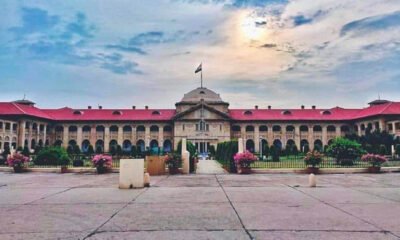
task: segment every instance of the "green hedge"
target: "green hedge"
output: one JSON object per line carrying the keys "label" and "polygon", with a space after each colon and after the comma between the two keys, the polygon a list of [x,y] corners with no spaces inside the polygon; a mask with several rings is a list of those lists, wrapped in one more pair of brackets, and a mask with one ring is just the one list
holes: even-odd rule
{"label": "green hedge", "polygon": [[234,156],[238,151],[238,141],[236,140],[231,140],[233,141],[229,141],[218,143],[216,153],[216,159],[221,162],[224,166],[228,168],[230,172],[236,172],[236,169],[233,158]]}

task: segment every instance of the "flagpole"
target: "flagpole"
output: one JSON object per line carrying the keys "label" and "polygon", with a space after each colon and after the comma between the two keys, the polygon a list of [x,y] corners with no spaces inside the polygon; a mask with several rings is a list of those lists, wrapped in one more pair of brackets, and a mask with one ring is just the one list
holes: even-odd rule
{"label": "flagpole", "polygon": [[203,71],[203,67],[201,70],[201,88],[203,88],[203,73],[202,75]]}

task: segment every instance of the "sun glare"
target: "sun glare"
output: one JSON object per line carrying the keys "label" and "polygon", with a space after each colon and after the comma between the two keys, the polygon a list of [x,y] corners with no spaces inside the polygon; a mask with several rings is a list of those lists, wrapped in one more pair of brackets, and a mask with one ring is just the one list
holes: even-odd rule
{"label": "sun glare", "polygon": [[240,24],[241,24],[241,31],[243,35],[244,38],[250,40],[259,40],[262,38],[263,34],[263,29],[259,27],[256,26],[255,19],[250,17],[243,17]]}

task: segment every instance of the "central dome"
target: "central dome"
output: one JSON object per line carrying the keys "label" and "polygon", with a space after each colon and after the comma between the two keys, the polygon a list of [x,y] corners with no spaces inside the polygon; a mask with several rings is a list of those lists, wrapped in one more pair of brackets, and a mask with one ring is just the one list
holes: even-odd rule
{"label": "central dome", "polygon": [[223,102],[219,94],[218,94],[213,91],[203,87],[204,88],[197,88],[185,94],[181,101],[182,102],[200,102],[202,98],[205,102]]}

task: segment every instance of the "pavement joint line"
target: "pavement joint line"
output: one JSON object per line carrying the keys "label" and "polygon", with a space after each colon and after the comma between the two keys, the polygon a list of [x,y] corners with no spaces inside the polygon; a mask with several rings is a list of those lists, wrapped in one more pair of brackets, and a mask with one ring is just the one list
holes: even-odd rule
{"label": "pavement joint line", "polygon": [[220,186],[224,193],[228,201],[235,213],[238,218],[239,221],[242,226],[243,230],[245,231],[248,236],[250,240],[252,240],[254,239],[248,230],[245,226],[242,219],[241,218],[239,214],[233,204],[226,192],[224,188],[220,182],[217,176],[218,175],[214,175],[216,179],[216,180]]}
{"label": "pavement joint line", "polygon": [[114,213],[103,223],[93,231],[83,238],[83,240],[84,240],[96,234],[98,230],[106,224],[120,212],[128,206],[133,202],[140,196],[146,192],[149,188],[146,188],[136,196],[129,202],[127,203],[121,208]]}
{"label": "pavement joint line", "polygon": [[313,196],[304,192],[297,188],[294,188],[288,185],[286,186],[288,186],[312,198],[313,198],[318,201],[326,205],[342,212],[357,219],[374,227],[381,230],[382,232],[389,233],[396,237],[399,237],[395,235],[395,234],[390,231],[384,229],[368,221],[350,213],[342,209],[331,204]]}

